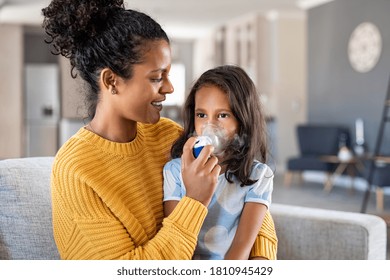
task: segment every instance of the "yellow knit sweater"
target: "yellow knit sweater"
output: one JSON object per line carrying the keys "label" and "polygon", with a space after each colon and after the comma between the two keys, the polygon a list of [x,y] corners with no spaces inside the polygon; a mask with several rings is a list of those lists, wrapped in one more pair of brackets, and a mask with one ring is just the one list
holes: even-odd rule
{"label": "yellow knit sweater", "polygon": [[[207,213],[207,208],[197,201],[187,197],[183,198],[168,218],[163,218],[162,189],[162,168],[169,158],[170,148],[173,142],[182,131],[181,127],[170,120],[162,118],[156,125],[138,124],[136,137],[131,143],[117,143],[109,141],[83,128],[64,144],[57,154],[52,171],[52,192],[54,237],[62,259],[191,259],[197,240],[197,236]],[[271,259],[275,259],[277,241],[271,216],[267,214],[266,218],[252,251],[252,255],[265,257]]]}

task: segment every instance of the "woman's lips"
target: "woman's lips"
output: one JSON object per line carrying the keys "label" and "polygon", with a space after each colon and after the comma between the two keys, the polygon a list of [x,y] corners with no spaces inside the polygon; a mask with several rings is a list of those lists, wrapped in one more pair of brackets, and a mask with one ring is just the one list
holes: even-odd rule
{"label": "woman's lips", "polygon": [[152,102],[151,104],[160,111],[161,111],[163,106],[162,105],[162,101],[154,101],[156,102]]}

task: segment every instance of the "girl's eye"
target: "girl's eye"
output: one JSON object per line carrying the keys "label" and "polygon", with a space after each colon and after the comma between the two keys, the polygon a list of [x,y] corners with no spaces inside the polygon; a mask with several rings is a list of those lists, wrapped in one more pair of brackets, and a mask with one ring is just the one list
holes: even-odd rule
{"label": "girl's eye", "polygon": [[229,117],[229,114],[225,113],[220,113],[219,116],[221,118],[225,118]]}
{"label": "girl's eye", "polygon": [[206,116],[206,114],[202,113],[196,113],[196,117],[201,118],[205,118]]}

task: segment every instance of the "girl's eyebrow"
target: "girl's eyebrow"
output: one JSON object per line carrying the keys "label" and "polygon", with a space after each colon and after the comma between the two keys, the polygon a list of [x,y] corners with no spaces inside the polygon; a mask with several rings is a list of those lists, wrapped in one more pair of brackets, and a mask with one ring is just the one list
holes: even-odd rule
{"label": "girl's eyebrow", "polygon": [[[232,112],[232,110],[227,108],[215,108],[217,109],[213,109],[218,112],[224,111],[231,112]],[[195,111],[205,111],[205,109],[201,108],[197,107],[199,108],[195,108]]]}

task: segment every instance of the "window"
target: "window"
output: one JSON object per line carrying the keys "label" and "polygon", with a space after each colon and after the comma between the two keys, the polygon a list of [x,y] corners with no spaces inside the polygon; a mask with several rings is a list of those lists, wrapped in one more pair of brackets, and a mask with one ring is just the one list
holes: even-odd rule
{"label": "window", "polygon": [[171,68],[169,76],[171,82],[174,88],[174,90],[173,94],[167,94],[166,96],[166,100],[164,103],[165,106],[181,106],[184,104],[185,96],[186,85],[185,84],[185,68],[184,64],[180,63],[172,63]]}

